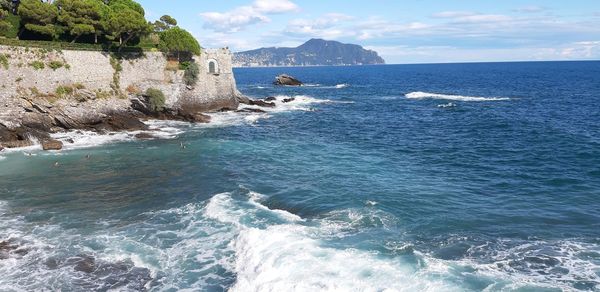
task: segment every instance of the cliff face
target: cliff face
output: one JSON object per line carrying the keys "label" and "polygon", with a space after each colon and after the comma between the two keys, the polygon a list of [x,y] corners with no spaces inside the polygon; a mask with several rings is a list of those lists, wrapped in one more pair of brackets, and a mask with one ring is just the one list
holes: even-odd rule
{"label": "cliff face", "polygon": [[[73,129],[82,129],[98,131],[143,130],[146,126],[139,120],[146,118],[182,119],[189,121],[206,122],[206,117],[201,112],[229,109],[237,109],[241,95],[237,89],[231,66],[231,53],[226,49],[205,50],[194,60],[200,72],[196,85],[187,87],[183,81],[184,71],[167,69],[174,66],[160,52],[148,52],[143,55],[127,55],[118,60],[103,52],[77,51],[49,51],[44,49],[0,46],[0,148],[28,146],[35,142],[49,139],[49,133]],[[150,88],[160,89],[165,94],[165,112],[149,113],[139,108],[144,92]]]}
{"label": "cliff face", "polygon": [[350,44],[345,44],[335,41],[328,41],[320,39],[311,39],[297,48],[264,48],[243,52],[235,53],[234,58],[234,66],[239,67],[266,66],[308,66],[331,65],[357,65],[384,64],[385,62],[375,51],[367,50],[358,45]]}

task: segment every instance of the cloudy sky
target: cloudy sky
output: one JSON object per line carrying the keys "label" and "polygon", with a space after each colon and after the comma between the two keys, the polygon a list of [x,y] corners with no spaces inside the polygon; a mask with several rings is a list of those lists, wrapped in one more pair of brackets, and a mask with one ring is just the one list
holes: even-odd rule
{"label": "cloudy sky", "polygon": [[194,34],[204,47],[217,47],[228,46],[235,51],[275,46],[297,46],[311,38],[321,38],[359,44],[379,52],[388,63],[423,63],[491,61],[550,60],[575,60],[600,59],[600,0],[506,0],[498,1],[476,0],[320,0],[226,0],[216,1],[176,0],[172,1],[140,0],[146,9],[148,19],[155,19],[166,13],[178,19],[181,26]]}

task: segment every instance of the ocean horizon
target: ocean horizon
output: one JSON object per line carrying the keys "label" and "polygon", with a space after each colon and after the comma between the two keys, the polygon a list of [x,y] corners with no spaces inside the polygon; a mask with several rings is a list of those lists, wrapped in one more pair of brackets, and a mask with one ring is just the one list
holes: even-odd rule
{"label": "ocean horizon", "polygon": [[[600,279],[600,61],[529,62],[453,63],[323,67],[263,67],[234,69],[238,90],[255,99],[273,97],[277,107],[242,106],[256,111],[210,113],[212,123],[204,124],[170,121],[147,121],[157,139],[136,140],[137,131],[104,133],[77,131],[52,134],[64,143],[63,151],[43,151],[37,146],[0,151],[0,291],[504,291],[599,291]],[[285,72],[305,82],[305,87],[273,86],[274,77]]]}

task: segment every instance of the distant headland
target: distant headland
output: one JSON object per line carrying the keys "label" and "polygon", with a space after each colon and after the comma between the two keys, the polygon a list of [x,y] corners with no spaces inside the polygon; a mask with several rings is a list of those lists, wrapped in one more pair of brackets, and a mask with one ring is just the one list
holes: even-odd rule
{"label": "distant headland", "polygon": [[281,47],[262,48],[253,50],[235,53],[233,63],[234,67],[266,67],[289,66],[335,66],[364,65],[385,64],[385,60],[379,56],[377,52],[365,49],[362,46],[353,44],[344,44],[340,42],[320,39],[312,39],[295,48]]}

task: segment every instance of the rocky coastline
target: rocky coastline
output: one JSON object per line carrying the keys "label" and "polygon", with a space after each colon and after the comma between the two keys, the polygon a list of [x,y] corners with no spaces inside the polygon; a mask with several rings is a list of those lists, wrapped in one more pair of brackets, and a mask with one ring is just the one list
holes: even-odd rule
{"label": "rocky coastline", "polygon": [[[155,138],[145,120],[166,120],[181,121],[193,123],[210,123],[211,117],[207,112],[168,108],[158,111],[152,110],[145,95],[132,95],[124,99],[117,98],[80,100],[81,98],[67,98],[52,102],[48,101],[48,97],[29,95],[20,97],[4,98],[4,103],[0,103],[0,152],[7,148],[19,148],[32,146],[37,144],[41,145],[43,150],[62,150],[63,142],[52,138],[50,134],[78,130],[96,132],[102,134],[123,131],[144,131],[134,136],[139,139],[150,139]],[[262,99],[251,99],[239,94],[236,98],[238,104],[223,107],[212,111],[259,112],[266,112],[259,107],[271,108],[276,106],[273,96]],[[238,108],[239,103],[255,107]],[[282,102],[286,103],[294,100],[290,98]]]}

